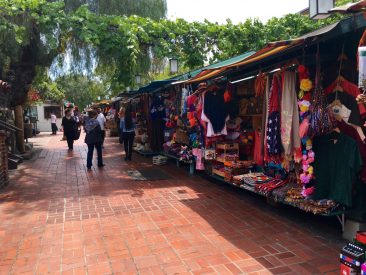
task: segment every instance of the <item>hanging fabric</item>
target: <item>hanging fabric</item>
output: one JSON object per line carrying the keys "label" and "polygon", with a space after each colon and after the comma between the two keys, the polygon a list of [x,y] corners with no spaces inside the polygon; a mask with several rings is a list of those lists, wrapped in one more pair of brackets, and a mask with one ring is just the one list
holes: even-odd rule
{"label": "hanging fabric", "polygon": [[269,111],[267,127],[266,136],[267,134],[267,148],[268,156],[277,156],[281,154],[282,150],[281,137],[280,130],[281,124],[280,124],[279,101],[280,92],[281,86],[281,82],[278,76],[274,75],[272,82],[272,85],[270,93],[269,106]]}
{"label": "hanging fabric", "polygon": [[267,136],[266,130],[268,121],[268,114],[269,110],[268,109],[269,103],[270,83],[270,78],[267,74],[266,80],[266,84],[264,96],[263,113],[264,118],[262,121],[262,125],[261,130],[262,128],[261,141],[261,155],[263,156],[263,160],[261,162],[262,164],[264,159],[267,159],[267,140],[266,136]]}
{"label": "hanging fabric", "polygon": [[310,124],[310,136],[324,135],[332,131],[333,128],[335,128],[335,122],[334,117],[331,113],[327,107],[327,104],[321,84],[321,76],[320,53],[319,44],[317,45],[316,64],[316,70],[315,87],[313,96],[313,100],[314,106],[311,112],[310,117],[311,115]]}
{"label": "hanging fabric", "polygon": [[301,148],[301,143],[299,133],[299,114],[297,102],[296,87],[296,73],[294,72],[285,71],[283,74],[283,84],[281,106],[281,138],[285,156],[287,158],[293,155],[294,149]]}

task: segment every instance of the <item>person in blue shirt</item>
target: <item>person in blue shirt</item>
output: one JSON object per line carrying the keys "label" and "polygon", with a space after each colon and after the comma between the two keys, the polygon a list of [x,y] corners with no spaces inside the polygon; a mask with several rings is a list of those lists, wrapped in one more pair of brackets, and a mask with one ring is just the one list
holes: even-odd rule
{"label": "person in blue shirt", "polygon": [[125,160],[132,160],[132,150],[135,134],[135,127],[136,129],[135,123],[132,117],[131,110],[130,108],[124,108],[122,107],[119,114],[120,116],[120,131],[124,145],[125,153]]}

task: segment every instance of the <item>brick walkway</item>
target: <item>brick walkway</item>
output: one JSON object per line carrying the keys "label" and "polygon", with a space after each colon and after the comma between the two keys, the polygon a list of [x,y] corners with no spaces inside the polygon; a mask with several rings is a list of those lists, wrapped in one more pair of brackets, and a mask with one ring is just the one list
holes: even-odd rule
{"label": "brick walkway", "polygon": [[[189,176],[186,170],[170,165],[160,167],[173,179],[160,181],[133,181],[125,174],[129,167],[149,166],[151,160],[140,157],[126,164],[122,159],[120,146],[115,139],[107,140],[105,152],[106,167],[87,172],[85,165],[86,149],[81,140],[76,143],[74,152],[67,151],[65,142],[60,142],[60,136],[41,135],[37,140],[43,148],[33,161],[27,162],[11,176],[12,184],[0,192],[0,274],[187,274],[338,274],[338,259],[340,243],[338,230],[330,234],[330,241],[320,230],[308,229],[302,224],[317,222],[316,218],[291,209],[281,208],[277,209],[266,204],[262,199],[225,185],[211,182],[197,176]],[[296,223],[303,219],[304,223]]]}

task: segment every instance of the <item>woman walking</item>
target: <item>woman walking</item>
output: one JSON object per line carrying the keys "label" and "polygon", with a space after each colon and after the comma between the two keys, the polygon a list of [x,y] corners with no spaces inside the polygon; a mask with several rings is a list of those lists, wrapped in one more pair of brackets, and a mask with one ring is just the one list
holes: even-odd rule
{"label": "woman walking", "polygon": [[85,125],[86,136],[85,137],[85,142],[88,146],[87,161],[87,169],[90,170],[92,165],[93,154],[94,148],[96,148],[98,160],[98,167],[102,167],[105,166],[103,162],[102,153],[102,143],[103,139],[101,130],[100,125],[97,119],[97,112],[93,110],[89,112],[89,118]]}
{"label": "woman walking", "polygon": [[62,120],[62,124],[63,130],[67,140],[69,150],[73,150],[73,146],[75,135],[76,130],[77,128],[77,124],[73,117],[72,118],[70,109],[66,109],[65,111],[65,115]]}
{"label": "woman walking", "polygon": [[135,134],[135,124],[132,118],[131,112],[130,108],[126,108],[126,109],[122,107],[119,114],[120,116],[120,131],[121,133],[125,151],[125,160],[132,160],[132,150]]}

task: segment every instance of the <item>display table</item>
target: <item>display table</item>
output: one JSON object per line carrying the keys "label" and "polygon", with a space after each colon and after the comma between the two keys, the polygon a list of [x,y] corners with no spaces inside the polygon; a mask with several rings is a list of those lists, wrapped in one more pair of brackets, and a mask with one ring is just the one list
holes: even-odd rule
{"label": "display table", "polygon": [[[341,209],[338,209],[333,211],[329,213],[321,213],[315,214],[313,215],[317,215],[329,217],[335,216],[340,223],[341,224],[342,232],[345,230],[345,218],[346,210],[343,206]],[[267,200],[271,198],[271,196],[267,196],[250,188],[246,188],[246,186],[244,185],[238,185],[228,181],[224,180],[224,178],[219,176],[215,174],[211,174],[213,175],[208,175],[212,178],[219,181],[224,182],[231,185],[239,188],[243,190],[249,191],[253,193],[267,198]],[[305,212],[299,205],[295,203],[291,203],[284,200],[279,201],[277,200],[276,202],[291,206],[301,210]]]}
{"label": "display table", "polygon": [[[180,167],[180,162],[181,162],[179,158],[177,156],[171,155],[167,153],[163,152],[164,153],[160,153],[163,155],[171,159],[177,160],[176,161],[177,168],[178,167]],[[193,160],[191,163],[187,163],[190,165],[190,175],[193,175],[195,170],[195,163]]]}

